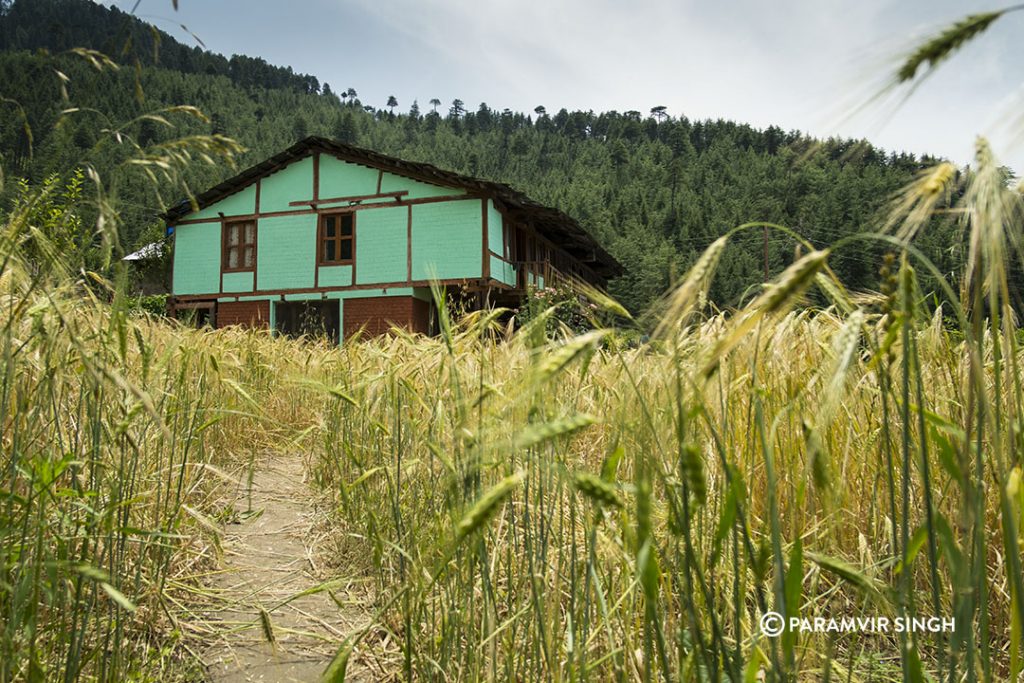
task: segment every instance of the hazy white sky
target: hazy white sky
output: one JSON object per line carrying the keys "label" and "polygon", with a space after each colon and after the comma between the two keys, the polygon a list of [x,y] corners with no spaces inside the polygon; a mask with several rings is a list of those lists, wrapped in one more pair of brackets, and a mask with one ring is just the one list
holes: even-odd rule
{"label": "hazy white sky", "polygon": [[[457,97],[473,108],[483,101],[493,108],[531,111],[539,104],[549,109],[640,110],[666,104],[671,114],[699,118],[728,118],[762,127],[772,124],[820,135],[864,137],[887,149],[934,153],[964,164],[971,159],[975,135],[989,134],[1001,159],[1024,170],[1024,146],[1013,146],[1006,121],[1018,116],[1024,103],[1018,75],[1024,72],[1024,53],[1016,48],[1024,31],[1024,12],[1008,15],[943,67],[901,107],[878,103],[853,116],[893,71],[898,60],[918,40],[968,13],[1004,6],[961,0],[630,0],[180,0],[176,14],[169,0],[141,0],[137,14],[186,42],[193,40],[176,25],[184,24],[214,52],[251,54],[316,76],[336,90],[354,87],[363,101],[381,107],[393,93],[405,111],[415,98],[424,110],[433,96],[448,104]],[[113,4],[130,11],[136,0],[121,0]]]}

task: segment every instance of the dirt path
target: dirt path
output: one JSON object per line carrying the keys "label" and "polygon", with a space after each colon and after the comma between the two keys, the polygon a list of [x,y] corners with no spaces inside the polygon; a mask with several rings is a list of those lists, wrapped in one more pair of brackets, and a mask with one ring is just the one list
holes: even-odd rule
{"label": "dirt path", "polygon": [[[217,683],[317,681],[344,637],[366,624],[368,611],[364,589],[357,583],[330,591],[304,596],[285,603],[288,598],[337,577],[325,575],[316,558],[313,494],[305,483],[305,469],[299,457],[276,454],[256,467],[250,499],[245,481],[241,482],[234,506],[238,514],[237,523],[227,523],[222,543],[224,568],[209,581],[214,606],[208,617],[215,633],[203,655],[210,680]],[[352,662],[349,668],[349,680],[374,680],[372,673]],[[274,642],[269,643],[260,608],[268,615]]]}

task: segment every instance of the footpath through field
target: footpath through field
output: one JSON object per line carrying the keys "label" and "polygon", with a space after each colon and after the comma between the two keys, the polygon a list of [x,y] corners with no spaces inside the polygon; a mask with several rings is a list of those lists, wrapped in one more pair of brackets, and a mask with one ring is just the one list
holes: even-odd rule
{"label": "footpath through field", "polygon": [[[212,576],[209,587],[212,599],[205,620],[213,635],[202,654],[210,680],[216,683],[318,681],[342,640],[369,620],[365,591],[358,582],[288,600],[292,596],[319,586],[327,579],[316,559],[313,496],[305,481],[305,469],[299,456],[275,454],[256,466],[250,492],[246,473],[240,483],[234,508],[239,513],[233,523],[227,523],[222,543],[223,569]],[[374,680],[378,677],[355,661],[350,662],[348,681]]]}

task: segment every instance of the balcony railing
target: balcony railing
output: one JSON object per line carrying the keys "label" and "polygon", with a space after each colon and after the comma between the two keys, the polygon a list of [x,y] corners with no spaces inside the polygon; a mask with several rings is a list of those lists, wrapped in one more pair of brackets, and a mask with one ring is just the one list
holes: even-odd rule
{"label": "balcony railing", "polygon": [[590,279],[588,275],[593,276],[585,266],[581,266],[581,271],[587,271],[569,275],[554,266],[548,261],[539,260],[531,261],[512,261],[504,258],[498,254],[491,252],[492,257],[511,266],[515,273],[515,280],[514,289],[524,290],[531,286],[536,287],[549,287],[558,282],[577,279],[586,281]]}
{"label": "balcony railing", "polygon": [[531,285],[537,287],[548,286],[561,275],[557,271],[548,261],[520,261],[513,264],[516,270],[517,276],[516,289],[525,289]]}

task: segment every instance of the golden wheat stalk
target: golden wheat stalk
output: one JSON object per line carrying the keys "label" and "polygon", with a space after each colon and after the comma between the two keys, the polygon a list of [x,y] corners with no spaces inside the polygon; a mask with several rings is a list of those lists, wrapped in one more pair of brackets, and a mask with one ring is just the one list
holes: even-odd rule
{"label": "golden wheat stalk", "polygon": [[699,504],[704,504],[707,499],[707,481],[704,462],[700,450],[696,445],[689,443],[682,447],[680,455],[680,465],[688,487],[695,501]]}
{"label": "golden wheat stalk", "polygon": [[685,326],[691,312],[702,304],[708,286],[728,241],[728,235],[724,235],[710,244],[694,264],[682,282],[667,298],[664,313],[653,335],[657,338],[666,338],[670,330],[677,330]]}
{"label": "golden wheat stalk", "polygon": [[775,282],[768,285],[763,293],[736,317],[725,334],[712,347],[701,373],[701,377],[705,380],[711,377],[724,359],[754,327],[758,322],[766,316],[778,313],[791,304],[804,292],[819,271],[826,265],[830,250],[825,249],[810,252],[788,267]]}
{"label": "golden wheat stalk", "polygon": [[804,422],[807,452],[811,463],[812,477],[817,488],[828,489],[831,483],[831,464],[828,460],[828,454],[824,441],[824,432],[830,426],[839,407],[846,395],[846,386],[849,373],[855,363],[860,346],[861,332],[865,318],[863,312],[858,309],[851,314],[833,339],[833,347],[834,358],[826,374],[827,380],[814,423]]}
{"label": "golden wheat stalk", "polygon": [[901,84],[914,80],[923,65],[926,69],[922,79],[933,73],[936,67],[971,40],[986,30],[1009,10],[995,11],[969,15],[943,30],[917,47],[900,66],[895,75],[896,83]]}
{"label": "golden wheat stalk", "polygon": [[519,472],[503,479],[483,494],[470,509],[456,527],[457,540],[461,540],[484,527],[513,492],[522,482],[525,476],[523,472]]}
{"label": "golden wheat stalk", "polygon": [[615,486],[593,474],[581,472],[575,475],[573,481],[574,486],[580,493],[589,498],[598,505],[605,505],[611,507],[621,507],[622,503]]}
{"label": "golden wheat stalk", "polygon": [[881,228],[881,232],[895,232],[896,237],[905,242],[911,241],[933,217],[937,208],[950,201],[952,188],[958,176],[957,168],[951,163],[947,161],[921,171],[914,180],[897,193]]}
{"label": "golden wheat stalk", "polygon": [[588,414],[581,413],[543,423],[529,426],[518,434],[513,443],[516,450],[524,450],[561,436],[567,435],[596,423],[598,418]]}
{"label": "golden wheat stalk", "polygon": [[576,359],[587,359],[594,353],[600,341],[609,334],[609,330],[595,330],[573,338],[558,346],[548,353],[543,355],[535,366],[534,383],[539,385],[548,382]]}

